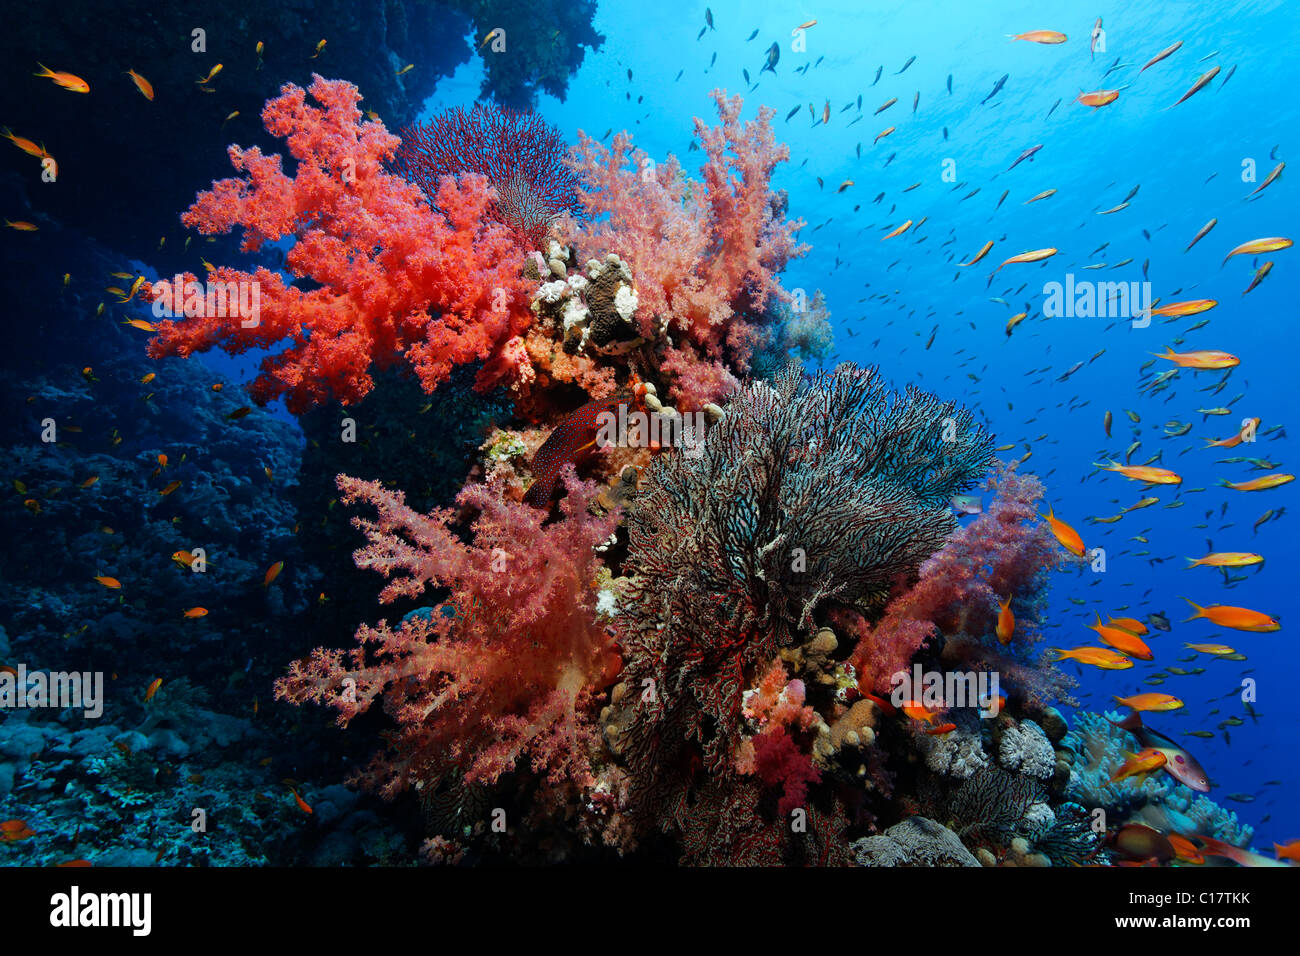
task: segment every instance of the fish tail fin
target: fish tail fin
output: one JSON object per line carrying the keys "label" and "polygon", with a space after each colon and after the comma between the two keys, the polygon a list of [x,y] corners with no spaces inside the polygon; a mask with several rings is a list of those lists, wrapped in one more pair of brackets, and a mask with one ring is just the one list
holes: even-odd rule
{"label": "fish tail fin", "polygon": [[1188,602],[1196,611],[1191,617],[1185,619],[1184,623],[1194,620],[1198,618],[1204,617],[1204,608],[1184,596],[1182,599]]}
{"label": "fish tail fin", "polygon": [[1050,663],[1058,662],[1067,658],[1067,655],[1065,651],[1059,648],[1050,647],[1046,650],[1053,652],[1058,656]]}
{"label": "fish tail fin", "polygon": [[1187,569],[1190,569],[1201,565],[1202,560],[1200,559],[1185,558],[1189,563]]}
{"label": "fish tail fin", "polygon": [[40,77],[45,77],[52,76],[53,72],[43,64],[38,61],[38,66],[42,72],[37,73],[32,75]]}

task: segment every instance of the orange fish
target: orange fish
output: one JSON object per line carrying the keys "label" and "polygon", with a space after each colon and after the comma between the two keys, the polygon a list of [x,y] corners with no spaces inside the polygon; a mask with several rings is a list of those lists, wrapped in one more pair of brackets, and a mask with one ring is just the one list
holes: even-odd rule
{"label": "orange fish", "polygon": [[1186,559],[1190,562],[1188,569],[1200,566],[1209,567],[1244,567],[1264,562],[1263,555],[1243,552],[1215,552],[1198,559]]}
{"label": "orange fish", "polygon": [[140,380],[140,384],[147,384],[153,381],[157,373],[151,372],[143,376]]}
{"label": "orange fish", "polygon": [[1164,753],[1156,749],[1146,749],[1134,754],[1125,752],[1127,759],[1110,779],[1109,783],[1114,783],[1132,776],[1140,776],[1152,773],[1164,767],[1168,759]]}
{"label": "orange fish", "polygon": [[881,241],[883,241],[896,236],[904,232],[911,227],[913,221],[909,219],[904,223],[883,237]]}
{"label": "orange fish", "polygon": [[1288,483],[1294,480],[1294,475],[1277,473],[1259,477],[1248,481],[1233,483],[1221,478],[1220,485],[1241,491],[1255,491],[1272,489]]}
{"label": "orange fish", "polygon": [[943,735],[955,731],[958,726],[954,723],[949,722],[925,729],[925,734],[932,736]]}
{"label": "orange fish", "polygon": [[274,563],[267,571],[264,577],[263,587],[269,587],[277,578],[283,569],[285,561],[281,560]]}
{"label": "orange fish", "polygon": [[164,453],[160,453],[156,459],[161,467],[165,469],[167,466],[169,461],[168,456]]}
{"label": "orange fish", "polygon": [[1142,622],[1133,618],[1116,618],[1108,616],[1109,624],[1119,628],[1137,636],[1142,636],[1148,633],[1148,627]]}
{"label": "orange fish", "polygon": [[975,264],[985,257],[994,245],[994,241],[991,240],[986,242],[980,250],[970,261],[963,263],[958,263],[959,267],[963,267],[970,266]]}
{"label": "orange fish", "polygon": [[1204,863],[1204,857],[1191,841],[1178,833],[1169,833],[1166,838],[1175,851],[1176,858],[1192,864],[1199,865]]}
{"label": "orange fish", "polygon": [[152,700],[162,685],[163,679],[160,677],[154,679],[147,687],[143,702],[148,703]]}
{"label": "orange fish", "polygon": [[6,218],[5,223],[6,227],[19,231],[33,232],[38,231],[39,227],[30,222],[21,220],[17,221],[11,221]]}
{"label": "orange fish", "polygon": [[1283,844],[1273,843],[1275,854],[1278,859],[1286,859],[1295,862],[1300,862],[1300,839],[1290,840],[1287,844]]}
{"label": "orange fish", "polygon": [[233,411],[225,417],[229,420],[240,420],[252,412],[252,407],[244,406]]}
{"label": "orange fish", "polygon": [[1206,439],[1207,443],[1207,447],[1222,447],[1231,448],[1236,447],[1243,442],[1248,432],[1257,429],[1262,420],[1259,417],[1247,419],[1248,424],[1243,426],[1240,432],[1229,438],[1221,440],[1211,439]]}
{"label": "orange fish", "polygon": [[188,609],[184,611],[183,616],[188,619],[200,618],[208,614],[207,608],[197,606]]}
{"label": "orange fish", "polygon": [[877,134],[873,141],[873,146],[881,139],[893,133],[897,128],[893,126],[890,126]]}
{"label": "orange fish", "polygon": [[39,147],[34,141],[15,135],[7,126],[0,130],[0,135],[10,140],[16,146],[26,153],[37,158],[43,158],[49,155],[41,144]]}
{"label": "orange fish", "polygon": [[1250,255],[1289,248],[1293,245],[1293,241],[1284,237],[1269,237],[1249,241],[1236,247],[1229,252],[1223,261],[1224,265],[1232,257],[1241,254],[1246,254]]}
{"label": "orange fish", "polygon": [[92,486],[99,480],[99,476],[96,475],[92,475],[80,483],[79,487],[84,489]]}
{"label": "orange fish", "polygon": [[129,69],[124,74],[130,76],[133,82],[141,94],[149,101],[153,101],[154,97],[154,93],[153,88],[149,81],[134,71]]}
{"label": "orange fish", "polygon": [[107,576],[95,576],[94,580],[96,580],[104,586],[110,589],[121,589],[122,585],[120,581],[115,578]]}
{"label": "orange fish", "polygon": [[297,806],[299,810],[309,815],[313,814],[313,810],[311,806],[305,802],[295,789],[290,788]]}
{"label": "orange fish", "polygon": [[1085,552],[1085,547],[1080,536],[1072,527],[1056,518],[1051,507],[1049,505],[1049,513],[1044,517],[1057,540],[1066,550],[1075,555],[1082,557]]}
{"label": "orange fish", "polygon": [[196,81],[196,84],[201,86],[209,83],[217,75],[223,70],[223,64],[218,63],[212,67],[206,76]]}
{"label": "orange fish", "polygon": [[1134,666],[1132,661],[1116,651],[1108,648],[1086,646],[1067,650],[1058,648],[1049,648],[1059,656],[1052,662],[1069,659],[1081,664],[1085,664],[1108,670],[1119,670],[1128,669]]}
{"label": "orange fish", "polygon": [[1019,254],[1006,260],[995,271],[994,275],[1007,264],[1036,262],[1049,258],[1058,252],[1057,248],[1048,247]]}
{"label": "orange fish", "polygon": [[155,332],[156,330],[153,324],[144,320],[136,319],[127,320],[122,323],[147,332]]}
{"label": "orange fish", "polygon": [[1181,484],[1182,477],[1172,471],[1151,466],[1133,466],[1121,465],[1117,462],[1110,460],[1108,465],[1096,465],[1097,469],[1115,472],[1120,474],[1129,479],[1143,482],[1147,484]]}
{"label": "orange fish", "polygon": [[27,822],[18,818],[0,822],[0,842],[16,842],[30,838],[36,835]]}
{"label": "orange fish", "polygon": [[1008,35],[1009,39],[1020,40],[1051,45],[1063,43],[1067,41],[1067,36],[1060,32],[1049,30],[1036,30],[1016,35]]}
{"label": "orange fish", "polygon": [[85,80],[71,73],[53,71],[38,62],[41,72],[32,75],[44,78],[49,78],[57,85],[72,92],[89,93],[89,86]]}
{"label": "orange fish", "polygon": [[1165,353],[1150,353],[1157,357],[1171,361],[1181,367],[1191,368],[1201,370],[1216,370],[1234,367],[1240,364],[1240,359],[1232,354],[1220,351],[1211,350],[1193,351],[1182,353],[1174,353],[1171,347],[1166,347]]}
{"label": "orange fish", "polygon": [[1102,643],[1114,648],[1127,656],[1150,662],[1154,658],[1151,650],[1139,637],[1121,628],[1104,626],[1098,614],[1095,625],[1088,626],[1097,633]]}
{"label": "orange fish", "polygon": [[1076,101],[1083,105],[1095,108],[1100,108],[1113,102],[1118,98],[1120,90],[1099,90],[1092,92],[1081,92]]}
{"label": "orange fish", "polygon": [[1272,617],[1264,613],[1245,608],[1225,605],[1212,605],[1203,607],[1184,597],[1184,599],[1197,611],[1185,621],[1203,618],[1218,626],[1242,631],[1263,633],[1279,631],[1281,627],[1280,623]]}
{"label": "orange fish", "polygon": [[1006,646],[1010,643],[1014,634],[1015,626],[1014,616],[1010,609],[1010,598],[1004,601],[999,600],[1000,611],[997,620],[995,632],[1000,645]]}
{"label": "orange fish", "polygon": [[1218,305],[1217,300],[1209,299],[1196,299],[1159,306],[1151,310],[1151,316],[1162,316],[1181,317],[1198,314],[1209,310]]}
{"label": "orange fish", "polygon": [[159,496],[165,496],[170,494],[181,487],[182,482],[179,480],[173,480],[158,492]]}
{"label": "orange fish", "polygon": [[63,868],[73,868],[92,867],[92,864],[88,861],[84,859],[78,859],[56,864],[56,867]]}
{"label": "orange fish", "polygon": [[1147,692],[1123,698],[1112,694],[1114,700],[1122,706],[1141,712],[1165,712],[1180,709],[1184,706],[1183,701],[1172,695],[1159,692]]}
{"label": "orange fish", "polygon": [[938,716],[943,713],[944,708],[931,708],[915,700],[904,701],[900,709],[911,719],[933,724],[937,721]]}

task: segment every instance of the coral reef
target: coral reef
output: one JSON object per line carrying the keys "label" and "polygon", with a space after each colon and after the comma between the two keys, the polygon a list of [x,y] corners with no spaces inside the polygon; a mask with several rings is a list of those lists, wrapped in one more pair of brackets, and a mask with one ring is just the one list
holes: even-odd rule
{"label": "coral reef", "polygon": [[513,229],[524,241],[539,245],[552,223],[562,214],[580,215],[573,172],[563,161],[566,150],[557,131],[534,113],[522,114],[477,102],[469,112],[461,108],[446,109],[431,120],[404,128],[393,165],[409,180],[420,186],[432,201],[436,201],[440,179],[475,174],[485,177],[496,194],[485,214]]}
{"label": "coral reef", "polygon": [[775,167],[788,159],[788,148],[776,143],[771,126],[772,110],[762,107],[756,120],[740,123],[741,98],[714,91],[721,126],[710,127],[697,117],[694,130],[706,156],[701,181],[688,180],[675,157],[658,165],[642,151],[634,149],[627,133],[616,134],[610,148],[584,135],[573,151],[572,165],[580,180],[579,197],[589,219],[575,232],[575,241],[597,256],[615,252],[635,276],[637,300],[636,329],[642,339],[661,342],[662,359],[653,366],[674,375],[678,380],[665,394],[689,409],[722,399],[735,384],[729,373],[748,371],[755,349],[768,341],[763,328],[773,322],[765,307],[790,298],[776,277],[790,259],[806,251],[794,238],[802,223],[785,221],[785,198],[770,188]]}
{"label": "coral reef", "polygon": [[[250,391],[260,404],[282,395],[295,413],[332,397],[347,404],[363,398],[374,384],[369,370],[406,363],[429,392],[446,380],[455,365],[484,361],[476,384],[481,390],[525,375],[511,344],[529,323],[512,235],[505,227],[484,221],[495,195],[482,176],[441,179],[431,210],[417,187],[383,169],[400,143],[377,121],[360,122],[359,93],[352,84],[315,77],[309,92],[290,84],[262,110],[267,131],[285,139],[298,165],[293,176],[286,175],[279,157],[231,146],[230,161],[245,177],[216,182],[181,219],[207,235],[242,227],[245,252],[291,236],[295,241],[285,258],[286,270],[314,286],[307,290],[262,265],[252,274],[217,266],[207,283],[251,286],[260,294],[259,316],[200,310],[181,321],[162,321],[149,349],[152,356],[189,355],[218,345],[231,353],[289,344],[265,359]],[[180,294],[165,283],[152,287],[155,303]],[[187,290],[198,280],[188,272],[180,278]]]}
{"label": "coral reef", "polygon": [[345,504],[368,503],[376,508],[378,517],[354,519],[370,544],[355,555],[358,566],[381,572],[388,580],[380,600],[417,596],[429,589],[450,588],[450,596],[390,627],[386,620],[357,632],[358,647],[349,653],[320,648],[276,684],[277,697],[299,703],[315,700],[335,708],[344,727],[382,696],[385,710],[397,725],[389,755],[379,755],[362,777],[364,784],[390,798],[410,786],[433,789],[447,774],[461,775],[467,784],[493,783],[523,758],[552,782],[593,783],[589,757],[599,733],[590,719],[590,702],[618,672],[618,655],[607,632],[594,621],[595,547],[609,537],[618,516],[593,517],[578,507],[596,492],[591,484],[578,484],[570,469],[569,484],[575,493],[564,501],[565,519],[542,527],[542,514],[526,505],[503,501],[491,487],[471,484],[457,497],[459,506],[477,511],[468,545],[449,526],[455,512],[442,508],[423,516],[409,509],[401,492],[388,492],[380,484],[339,476]]}
{"label": "coral reef", "polygon": [[[737,745],[744,672],[769,660],[801,635],[811,636],[823,606],[875,602],[894,578],[915,568],[941,546],[956,522],[945,508],[948,497],[979,478],[988,460],[989,440],[964,413],[916,390],[890,397],[875,371],[845,365],[807,380],[798,366],[788,367],[771,386],[758,381],[741,390],[728,406],[725,418],[709,430],[700,454],[658,457],[628,518],[629,544],[625,572],[634,582],[618,624],[626,656],[625,681],[643,689],[625,736],[634,779],[633,796],[657,808],[688,789],[693,766],[716,773]],[[942,458],[944,419],[955,423],[959,438],[950,455]]]}

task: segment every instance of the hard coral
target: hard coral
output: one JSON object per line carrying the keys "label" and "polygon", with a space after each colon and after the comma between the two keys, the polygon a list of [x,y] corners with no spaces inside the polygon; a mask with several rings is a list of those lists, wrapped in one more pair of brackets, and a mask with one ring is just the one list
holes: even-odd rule
{"label": "hard coral", "polygon": [[276,684],[276,696],[297,703],[316,701],[335,707],[344,726],[382,697],[385,711],[398,726],[391,734],[391,755],[378,757],[361,781],[389,798],[409,786],[431,788],[449,775],[468,784],[491,783],[525,759],[551,782],[592,783],[589,756],[599,737],[590,715],[591,698],[612,681],[620,663],[609,634],[595,622],[596,545],[609,538],[618,516],[592,517],[580,504],[595,495],[594,485],[578,482],[569,468],[563,519],[542,527],[543,513],[516,502],[503,501],[488,485],[469,485],[457,499],[461,507],[478,510],[468,545],[451,528],[454,511],[441,508],[423,516],[406,507],[403,495],[371,482],[339,476],[345,504],[368,503],[377,508],[379,517],[354,519],[370,543],[354,556],[359,567],[374,569],[390,579],[379,598],[385,602],[422,595],[429,588],[450,588],[452,596],[423,613],[410,614],[394,629],[385,621],[359,629],[357,649],[347,652],[320,648]]}
{"label": "hard coral", "polygon": [[[292,177],[283,171],[281,157],[231,146],[230,161],[243,177],[218,181],[181,217],[184,223],[210,235],[242,227],[244,251],[257,252],[266,242],[294,238],[284,266],[297,279],[288,285],[281,274],[262,267],[251,274],[220,266],[208,276],[208,284],[251,283],[259,298],[258,316],[186,311],[185,321],[162,321],[149,349],[152,356],[187,355],[217,346],[231,353],[288,344],[281,352],[266,357],[250,390],[260,404],[283,395],[294,413],[334,396],[345,404],[361,399],[372,387],[371,369],[408,363],[428,392],[446,379],[455,365],[484,361],[477,387],[527,379],[526,357],[516,338],[531,324],[511,232],[486,217],[497,196],[483,177],[443,178],[437,188],[434,212],[414,185],[384,170],[400,142],[378,121],[360,122],[359,91],[349,83],[316,77],[308,91],[287,83],[261,114],[269,132],[285,139],[297,166]],[[170,290],[158,285],[151,294],[160,299]],[[186,273],[181,279],[187,289],[197,279]],[[306,292],[296,280],[309,280]]]}

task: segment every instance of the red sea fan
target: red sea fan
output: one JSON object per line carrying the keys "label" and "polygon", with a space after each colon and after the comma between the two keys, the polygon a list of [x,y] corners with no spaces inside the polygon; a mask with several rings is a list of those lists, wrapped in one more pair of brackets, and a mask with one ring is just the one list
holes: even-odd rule
{"label": "red sea fan", "polygon": [[496,199],[488,214],[537,248],[551,224],[562,214],[581,215],[582,208],[577,199],[575,175],[565,163],[566,148],[557,131],[536,114],[518,112],[479,102],[468,112],[458,107],[444,111],[431,121],[405,128],[394,165],[405,177],[420,186],[435,204],[437,184],[442,177],[474,173],[484,176],[496,191]]}

